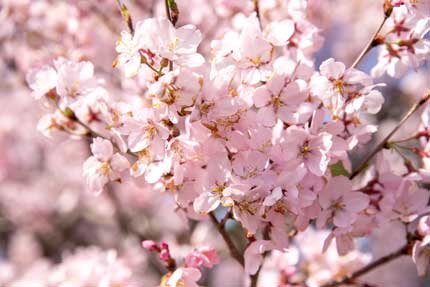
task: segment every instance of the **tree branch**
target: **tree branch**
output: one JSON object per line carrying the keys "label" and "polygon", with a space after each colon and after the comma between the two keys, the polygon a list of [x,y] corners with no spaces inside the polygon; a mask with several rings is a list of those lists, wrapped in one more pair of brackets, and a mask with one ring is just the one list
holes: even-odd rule
{"label": "tree branch", "polygon": [[384,1],[384,8],[383,6],[384,12],[384,17],[382,21],[377,29],[365,47],[356,59],[351,66],[351,68],[355,68],[358,64],[369,51],[374,47],[382,43],[378,40],[378,36],[384,25],[386,21],[390,16],[393,8],[389,1],[385,0],[387,1]]}
{"label": "tree branch", "polygon": [[424,96],[416,103],[415,103],[403,117],[397,125],[383,140],[383,141],[378,144],[373,151],[368,154],[367,156],[355,171],[350,175],[350,179],[353,179],[355,177],[364,170],[365,170],[368,165],[369,161],[380,151],[385,147],[386,147],[388,142],[390,139],[399,129],[412,115],[417,110],[429,100],[430,96],[430,92],[428,92],[424,94]]}
{"label": "tree branch", "polygon": [[408,248],[409,244],[407,244],[402,247],[394,252],[382,257],[379,259],[373,262],[354,272],[349,276],[345,276],[344,278],[339,281],[333,282],[326,284],[325,284],[320,287],[333,287],[340,286],[346,284],[353,284],[358,277],[362,276],[380,266],[390,262],[402,256],[403,255],[407,255]]}
{"label": "tree branch", "polygon": [[230,254],[240,265],[244,266],[244,261],[243,257],[239,252],[231,239],[229,235],[224,228],[224,226],[221,226],[213,213],[214,212],[212,212],[208,214],[212,222],[213,223],[224,240],[229,250]]}

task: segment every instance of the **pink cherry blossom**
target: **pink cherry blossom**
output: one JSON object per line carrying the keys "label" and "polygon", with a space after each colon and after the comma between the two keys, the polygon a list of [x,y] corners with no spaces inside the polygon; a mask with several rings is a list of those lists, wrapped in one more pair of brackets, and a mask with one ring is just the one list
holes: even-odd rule
{"label": "pink cherry blossom", "polygon": [[194,268],[178,268],[169,278],[166,283],[167,286],[172,287],[188,286],[193,287],[197,287],[199,286],[196,282],[200,279],[201,275],[200,271],[198,269]]}
{"label": "pink cherry blossom", "polygon": [[322,211],[317,220],[319,226],[321,227],[325,225],[328,219],[332,218],[334,225],[338,227],[348,227],[356,221],[359,212],[363,210],[368,206],[369,202],[368,196],[360,192],[352,191],[352,184],[350,180],[344,176],[338,176],[331,179],[325,187],[319,194],[318,199],[322,209]]}
{"label": "pink cherry blossom", "polygon": [[248,274],[255,274],[259,268],[262,262],[264,253],[272,249],[272,244],[270,241],[262,240],[258,240],[253,242],[249,245],[245,251],[244,255],[245,263],[245,272]]}
{"label": "pink cherry blossom", "polygon": [[87,184],[90,191],[96,194],[100,194],[103,190],[103,186],[112,181],[120,180],[121,178],[120,173],[129,167],[129,163],[126,157],[125,157],[119,153],[114,153],[113,146],[110,141],[100,138],[95,138],[91,146],[91,150],[93,155],[86,160],[83,166],[83,173],[86,179]]}
{"label": "pink cherry blossom", "polygon": [[57,73],[52,67],[46,66],[40,69],[36,69],[31,71],[26,75],[26,79],[30,88],[33,90],[32,96],[37,100],[38,100],[42,97],[52,89],[56,87],[57,83]]}
{"label": "pink cherry blossom", "polygon": [[416,266],[419,276],[424,276],[427,274],[430,264],[430,236],[426,236],[422,241],[419,241],[415,242],[413,249],[413,253],[412,257]]}
{"label": "pink cherry blossom", "polygon": [[206,268],[211,268],[215,265],[219,263],[219,259],[216,252],[213,248],[209,247],[201,247],[195,250],[193,250],[190,254],[189,253],[185,259],[186,265],[189,267],[197,268],[201,266],[208,267]]}
{"label": "pink cherry blossom", "polygon": [[285,159],[301,164],[303,162],[309,171],[318,176],[323,175],[326,171],[330,159],[327,156],[332,144],[332,136],[327,133],[322,133],[318,135],[313,135],[303,129],[292,126],[286,130],[286,140],[284,145]]}

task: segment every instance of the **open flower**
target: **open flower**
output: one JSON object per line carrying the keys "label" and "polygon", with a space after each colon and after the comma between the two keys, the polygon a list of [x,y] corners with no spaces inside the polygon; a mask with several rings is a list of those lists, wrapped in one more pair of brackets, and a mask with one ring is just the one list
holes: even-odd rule
{"label": "open flower", "polygon": [[369,203],[369,197],[364,193],[352,191],[352,183],[346,176],[338,176],[329,180],[329,181],[323,190],[319,194],[319,203],[322,209],[322,211],[317,220],[317,225],[322,228],[329,218],[333,218],[333,224],[338,227],[349,227],[357,218],[358,213],[366,208]]}
{"label": "open flower", "polygon": [[208,267],[206,268],[211,268],[215,265],[219,263],[219,259],[216,252],[213,248],[209,247],[205,246],[207,247],[201,247],[192,251],[185,259],[186,265],[189,267],[198,268],[201,266]]}
{"label": "open flower", "polygon": [[292,126],[286,130],[286,139],[284,147],[285,155],[286,160],[295,161],[298,165],[303,163],[310,172],[318,176],[322,176],[326,171],[328,165],[329,159],[327,155],[332,145],[332,135],[324,132],[314,136],[304,129]]}
{"label": "open flower", "polygon": [[115,181],[120,180],[120,173],[129,167],[129,162],[124,156],[118,153],[114,153],[112,143],[108,140],[96,137],[91,145],[92,156],[86,160],[83,166],[83,173],[90,191],[98,194],[102,192],[104,185],[111,181]]}
{"label": "open flower", "polygon": [[258,240],[253,242],[249,245],[245,251],[244,255],[245,265],[245,271],[246,273],[251,275],[255,274],[258,270],[263,261],[263,256],[266,251],[268,251],[272,250],[274,246],[272,242],[267,240]]}
{"label": "open flower", "polygon": [[200,279],[201,275],[200,271],[198,269],[194,268],[178,268],[169,278],[167,281],[166,286],[171,287],[180,287],[184,286],[191,287],[199,287],[199,286],[196,282]]}
{"label": "open flower", "polygon": [[47,66],[45,66],[39,69],[34,69],[29,72],[26,76],[26,80],[30,88],[33,90],[32,97],[38,100],[42,97],[52,89],[56,87],[57,83],[57,74],[54,68]]}
{"label": "open flower", "polygon": [[201,32],[192,25],[187,25],[177,28],[175,28],[169,20],[165,18],[150,18],[137,25],[137,30],[142,30],[141,33],[146,47],[152,52],[157,54],[161,57],[172,61],[180,66],[195,67],[202,65],[204,62],[204,57],[197,52],[197,48],[202,39]]}
{"label": "open flower", "polygon": [[422,241],[418,241],[414,244],[412,257],[414,262],[416,265],[417,271],[419,276],[423,276],[426,275],[430,266],[430,235],[427,235]]}

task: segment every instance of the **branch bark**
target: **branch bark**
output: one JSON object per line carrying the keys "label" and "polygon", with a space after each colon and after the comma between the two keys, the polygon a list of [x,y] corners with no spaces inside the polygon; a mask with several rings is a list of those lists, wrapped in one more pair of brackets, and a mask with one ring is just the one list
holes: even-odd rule
{"label": "branch bark", "polygon": [[364,275],[380,266],[381,266],[394,260],[402,256],[403,255],[407,255],[408,248],[408,244],[407,244],[402,247],[394,252],[382,257],[379,259],[371,263],[356,271],[349,276],[344,277],[344,278],[339,281],[333,282],[326,284],[325,284],[320,287],[333,287],[340,286],[346,284],[354,284],[356,279]]}
{"label": "branch bark", "polygon": [[350,179],[354,178],[364,170],[365,170],[368,165],[369,161],[380,151],[387,146],[389,140],[415,112],[429,100],[430,96],[430,92],[427,92],[418,102],[413,105],[403,117],[397,125],[372,151],[366,157],[355,171],[350,175]]}
{"label": "branch bark", "polygon": [[210,219],[222,237],[225,242],[227,246],[231,256],[243,267],[244,267],[244,259],[243,257],[237,249],[230,237],[229,235],[224,228],[224,226],[220,224],[219,223],[212,211],[209,215]]}

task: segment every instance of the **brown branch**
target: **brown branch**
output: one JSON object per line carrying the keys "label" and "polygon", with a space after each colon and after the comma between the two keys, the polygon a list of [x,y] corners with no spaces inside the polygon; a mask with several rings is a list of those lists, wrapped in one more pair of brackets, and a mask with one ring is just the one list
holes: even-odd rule
{"label": "brown branch", "polygon": [[380,151],[387,146],[390,139],[399,129],[413,114],[415,112],[429,100],[430,96],[430,92],[428,92],[424,94],[424,96],[416,103],[415,103],[403,117],[393,130],[379,143],[371,153],[367,155],[367,156],[355,171],[350,175],[350,179],[352,179],[358,175],[360,173],[367,168],[369,161]]}
{"label": "brown branch", "polygon": [[221,226],[213,213],[212,212],[208,214],[212,222],[215,226],[225,242],[227,246],[231,256],[241,265],[244,266],[244,259],[242,255],[239,252],[231,239],[229,235],[224,228],[224,226]]}
{"label": "brown branch", "polygon": [[220,226],[223,227],[224,227],[227,221],[232,218],[232,214],[233,216],[232,212],[231,207],[226,213],[222,220],[219,223]]}
{"label": "brown branch", "polygon": [[359,277],[364,275],[380,266],[390,262],[402,256],[403,255],[407,255],[409,245],[407,244],[402,247],[394,252],[382,257],[379,259],[373,262],[354,272],[350,276],[346,276],[339,281],[328,283],[321,286],[322,287],[334,287],[343,285],[348,284],[354,284],[355,280]]}

